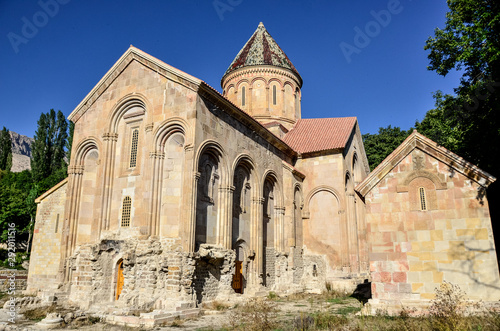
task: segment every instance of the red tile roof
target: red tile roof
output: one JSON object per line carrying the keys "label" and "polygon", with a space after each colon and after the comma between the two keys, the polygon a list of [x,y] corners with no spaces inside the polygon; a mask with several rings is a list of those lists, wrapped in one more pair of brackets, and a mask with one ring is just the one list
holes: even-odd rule
{"label": "red tile roof", "polygon": [[309,119],[300,119],[284,138],[285,143],[291,147],[296,151],[300,153],[308,153],[336,149],[340,149],[344,148],[357,121],[357,117],[346,117],[344,118],[331,118]]}

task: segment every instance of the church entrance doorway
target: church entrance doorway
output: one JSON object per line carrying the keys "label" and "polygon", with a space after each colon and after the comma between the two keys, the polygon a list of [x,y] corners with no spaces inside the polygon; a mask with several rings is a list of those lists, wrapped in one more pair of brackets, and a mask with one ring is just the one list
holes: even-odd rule
{"label": "church entrance doorway", "polygon": [[242,265],[242,261],[235,261],[235,274],[233,275],[233,279],[232,286],[236,293],[243,293],[243,282]]}
{"label": "church entrance doorway", "polygon": [[116,299],[117,301],[122,291],[124,283],[123,268],[123,260],[121,260],[118,262],[117,271],[117,282],[116,295]]}

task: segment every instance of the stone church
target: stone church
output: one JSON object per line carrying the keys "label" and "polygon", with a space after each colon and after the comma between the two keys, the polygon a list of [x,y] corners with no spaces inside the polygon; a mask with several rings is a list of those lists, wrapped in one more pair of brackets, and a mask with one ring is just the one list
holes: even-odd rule
{"label": "stone church", "polygon": [[68,117],[76,125],[67,179],[39,197],[27,291],[45,298],[86,307],[106,306],[169,309],[234,296],[323,290],[326,283],[348,286],[367,280],[372,282],[373,304],[385,304],[432,299],[434,288],[444,280],[455,282],[476,296],[498,301],[500,282],[487,201],[482,191],[496,179],[415,132],[371,174],[356,117],[311,119],[302,119],[301,98],[302,76],[261,23],[221,78],[222,95],[209,85],[131,46]]}

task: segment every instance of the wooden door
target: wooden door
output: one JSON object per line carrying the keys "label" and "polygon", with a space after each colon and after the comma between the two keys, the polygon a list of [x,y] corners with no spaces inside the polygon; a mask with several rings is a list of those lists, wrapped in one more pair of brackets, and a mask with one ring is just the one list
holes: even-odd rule
{"label": "wooden door", "polygon": [[123,288],[124,283],[123,268],[123,261],[120,261],[118,266],[117,281],[116,295],[116,299],[117,301],[119,297]]}
{"label": "wooden door", "polygon": [[232,286],[236,293],[242,293],[243,287],[242,265],[242,261],[235,261],[235,273],[233,276],[233,281]]}

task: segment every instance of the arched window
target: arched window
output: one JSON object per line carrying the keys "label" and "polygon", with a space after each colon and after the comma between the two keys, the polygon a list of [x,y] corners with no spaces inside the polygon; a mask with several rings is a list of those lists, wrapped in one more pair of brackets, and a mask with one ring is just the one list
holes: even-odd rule
{"label": "arched window", "polygon": [[420,210],[425,211],[427,210],[427,206],[426,199],[425,191],[424,187],[420,187],[419,189],[420,205]]}
{"label": "arched window", "polygon": [[243,86],[242,89],[242,106],[245,106],[245,99],[246,95],[245,94],[245,86]]}
{"label": "arched window", "polygon": [[132,133],[131,149],[130,156],[130,160],[129,167],[131,168],[135,168],[137,164],[137,153],[138,145],[139,131],[138,129],[134,129]]}
{"label": "arched window", "polygon": [[130,197],[128,196],[126,196],[123,201],[122,210],[121,226],[124,227],[128,227],[130,226],[131,212],[131,205],[132,201]]}
{"label": "arched window", "polygon": [[273,105],[276,105],[277,103],[277,90],[276,85],[273,85]]}

